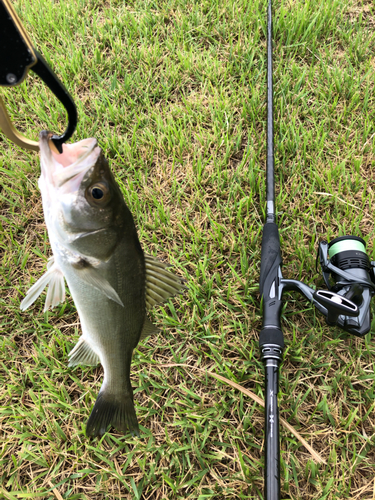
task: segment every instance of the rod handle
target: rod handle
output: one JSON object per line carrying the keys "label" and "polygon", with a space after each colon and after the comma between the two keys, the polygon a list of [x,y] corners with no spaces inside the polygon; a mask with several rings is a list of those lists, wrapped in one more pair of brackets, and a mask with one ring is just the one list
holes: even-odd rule
{"label": "rod handle", "polygon": [[261,295],[263,295],[266,301],[272,295],[271,288],[274,281],[278,274],[278,269],[282,262],[280,245],[279,232],[277,224],[272,222],[264,223],[262,239],[261,260],[260,281],[259,286]]}
{"label": "rod handle", "polygon": [[259,338],[259,346],[261,350],[263,355],[262,347],[267,344],[278,346],[282,352],[284,348],[284,338],[281,329],[273,327],[269,327],[267,328],[263,328],[260,333]]}

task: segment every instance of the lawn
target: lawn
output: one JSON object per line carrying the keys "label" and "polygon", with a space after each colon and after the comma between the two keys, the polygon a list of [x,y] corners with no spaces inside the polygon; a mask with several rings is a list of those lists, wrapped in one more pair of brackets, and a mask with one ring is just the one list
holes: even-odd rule
{"label": "lawn", "polygon": [[[266,0],[189,1],[175,0],[78,0],[65,2],[14,0],[14,6],[34,44],[67,87],[77,104],[79,120],[72,142],[95,136],[103,149],[133,215],[144,250],[160,258],[187,281],[188,291],[150,313],[162,334],[142,341],[134,352],[131,376],[142,437],[123,436],[113,430],[99,439],[86,439],[84,428],[102,382],[102,367],[68,367],[68,355],[81,335],[77,311],[69,293],[64,304],[43,314],[44,295],[25,313],[18,308],[28,289],[42,274],[51,253],[37,183],[40,170],[37,153],[24,151],[0,135],[0,431],[0,497],[9,500],[32,498],[82,500],[120,499],[151,500],[263,499],[264,419],[262,408],[250,395],[264,396],[264,375],[257,342],[262,323],[258,285],[262,228],[265,213],[266,104]],[[371,0],[286,0],[274,2],[274,53],[276,200],[285,276],[322,288],[325,283],[314,265],[319,241],[351,233],[365,239],[370,259],[375,260],[374,237],[375,201],[375,9]],[[375,388],[373,331],[361,340],[326,325],[323,317],[299,295],[286,293],[282,320],[286,345],[280,379],[279,410],[294,432],[281,425],[281,499],[375,500]],[[60,134],[66,126],[65,111],[44,84],[31,74],[17,89],[1,89],[14,125],[35,141],[43,128]]]}

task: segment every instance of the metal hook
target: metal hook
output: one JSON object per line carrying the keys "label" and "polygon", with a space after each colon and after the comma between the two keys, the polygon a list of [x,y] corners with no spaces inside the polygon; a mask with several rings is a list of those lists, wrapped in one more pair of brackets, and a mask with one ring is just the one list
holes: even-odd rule
{"label": "metal hook", "polygon": [[[43,58],[33,47],[31,42],[14,9],[8,0],[0,0],[0,34],[2,51],[0,55],[0,86],[16,86],[22,82],[30,69],[40,77],[64,106],[68,115],[68,125],[63,135],[52,135],[51,140],[51,148],[58,153],[62,153],[62,144],[68,140],[74,132],[77,124],[77,111],[73,100],[65,88]],[[15,129],[6,110],[4,103],[0,97],[0,127],[9,139],[23,148],[39,151],[38,142],[30,140]]]}

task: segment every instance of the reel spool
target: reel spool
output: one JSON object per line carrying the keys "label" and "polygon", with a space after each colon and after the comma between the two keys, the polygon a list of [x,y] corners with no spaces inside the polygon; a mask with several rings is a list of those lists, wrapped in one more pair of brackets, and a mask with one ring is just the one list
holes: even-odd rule
{"label": "reel spool", "polygon": [[[369,258],[366,253],[366,246],[365,242],[362,238],[354,236],[343,236],[333,239],[328,245],[328,255],[332,264],[336,267],[342,270],[346,270],[355,277],[363,279],[367,281],[370,277],[369,274],[372,269]],[[332,275],[335,282],[339,282],[338,284],[333,287],[333,291],[338,291],[337,287],[340,286],[339,276],[334,273]]]}
{"label": "reel spool", "polygon": [[[361,238],[356,236],[349,235],[336,238],[329,243],[322,241],[319,245],[318,255],[323,273],[323,277],[328,289],[329,290],[348,299],[359,307],[359,313],[358,317],[351,317],[340,315],[336,321],[336,324],[348,332],[361,337],[370,331],[371,323],[370,305],[371,299],[375,292],[375,276],[374,271],[375,263],[370,261],[366,253],[366,242]],[[330,285],[330,276],[335,284]]]}

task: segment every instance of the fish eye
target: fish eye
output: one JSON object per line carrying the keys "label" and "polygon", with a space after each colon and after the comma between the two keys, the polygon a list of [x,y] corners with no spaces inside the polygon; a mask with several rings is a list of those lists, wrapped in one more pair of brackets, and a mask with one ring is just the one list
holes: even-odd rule
{"label": "fish eye", "polygon": [[93,185],[89,187],[87,192],[88,196],[87,197],[88,201],[92,201],[93,203],[101,205],[110,199],[109,198],[110,194],[109,189],[106,183],[102,182]]}
{"label": "fish eye", "polygon": [[99,187],[94,187],[91,191],[92,195],[94,199],[99,199],[103,198],[104,194],[103,190]]}

